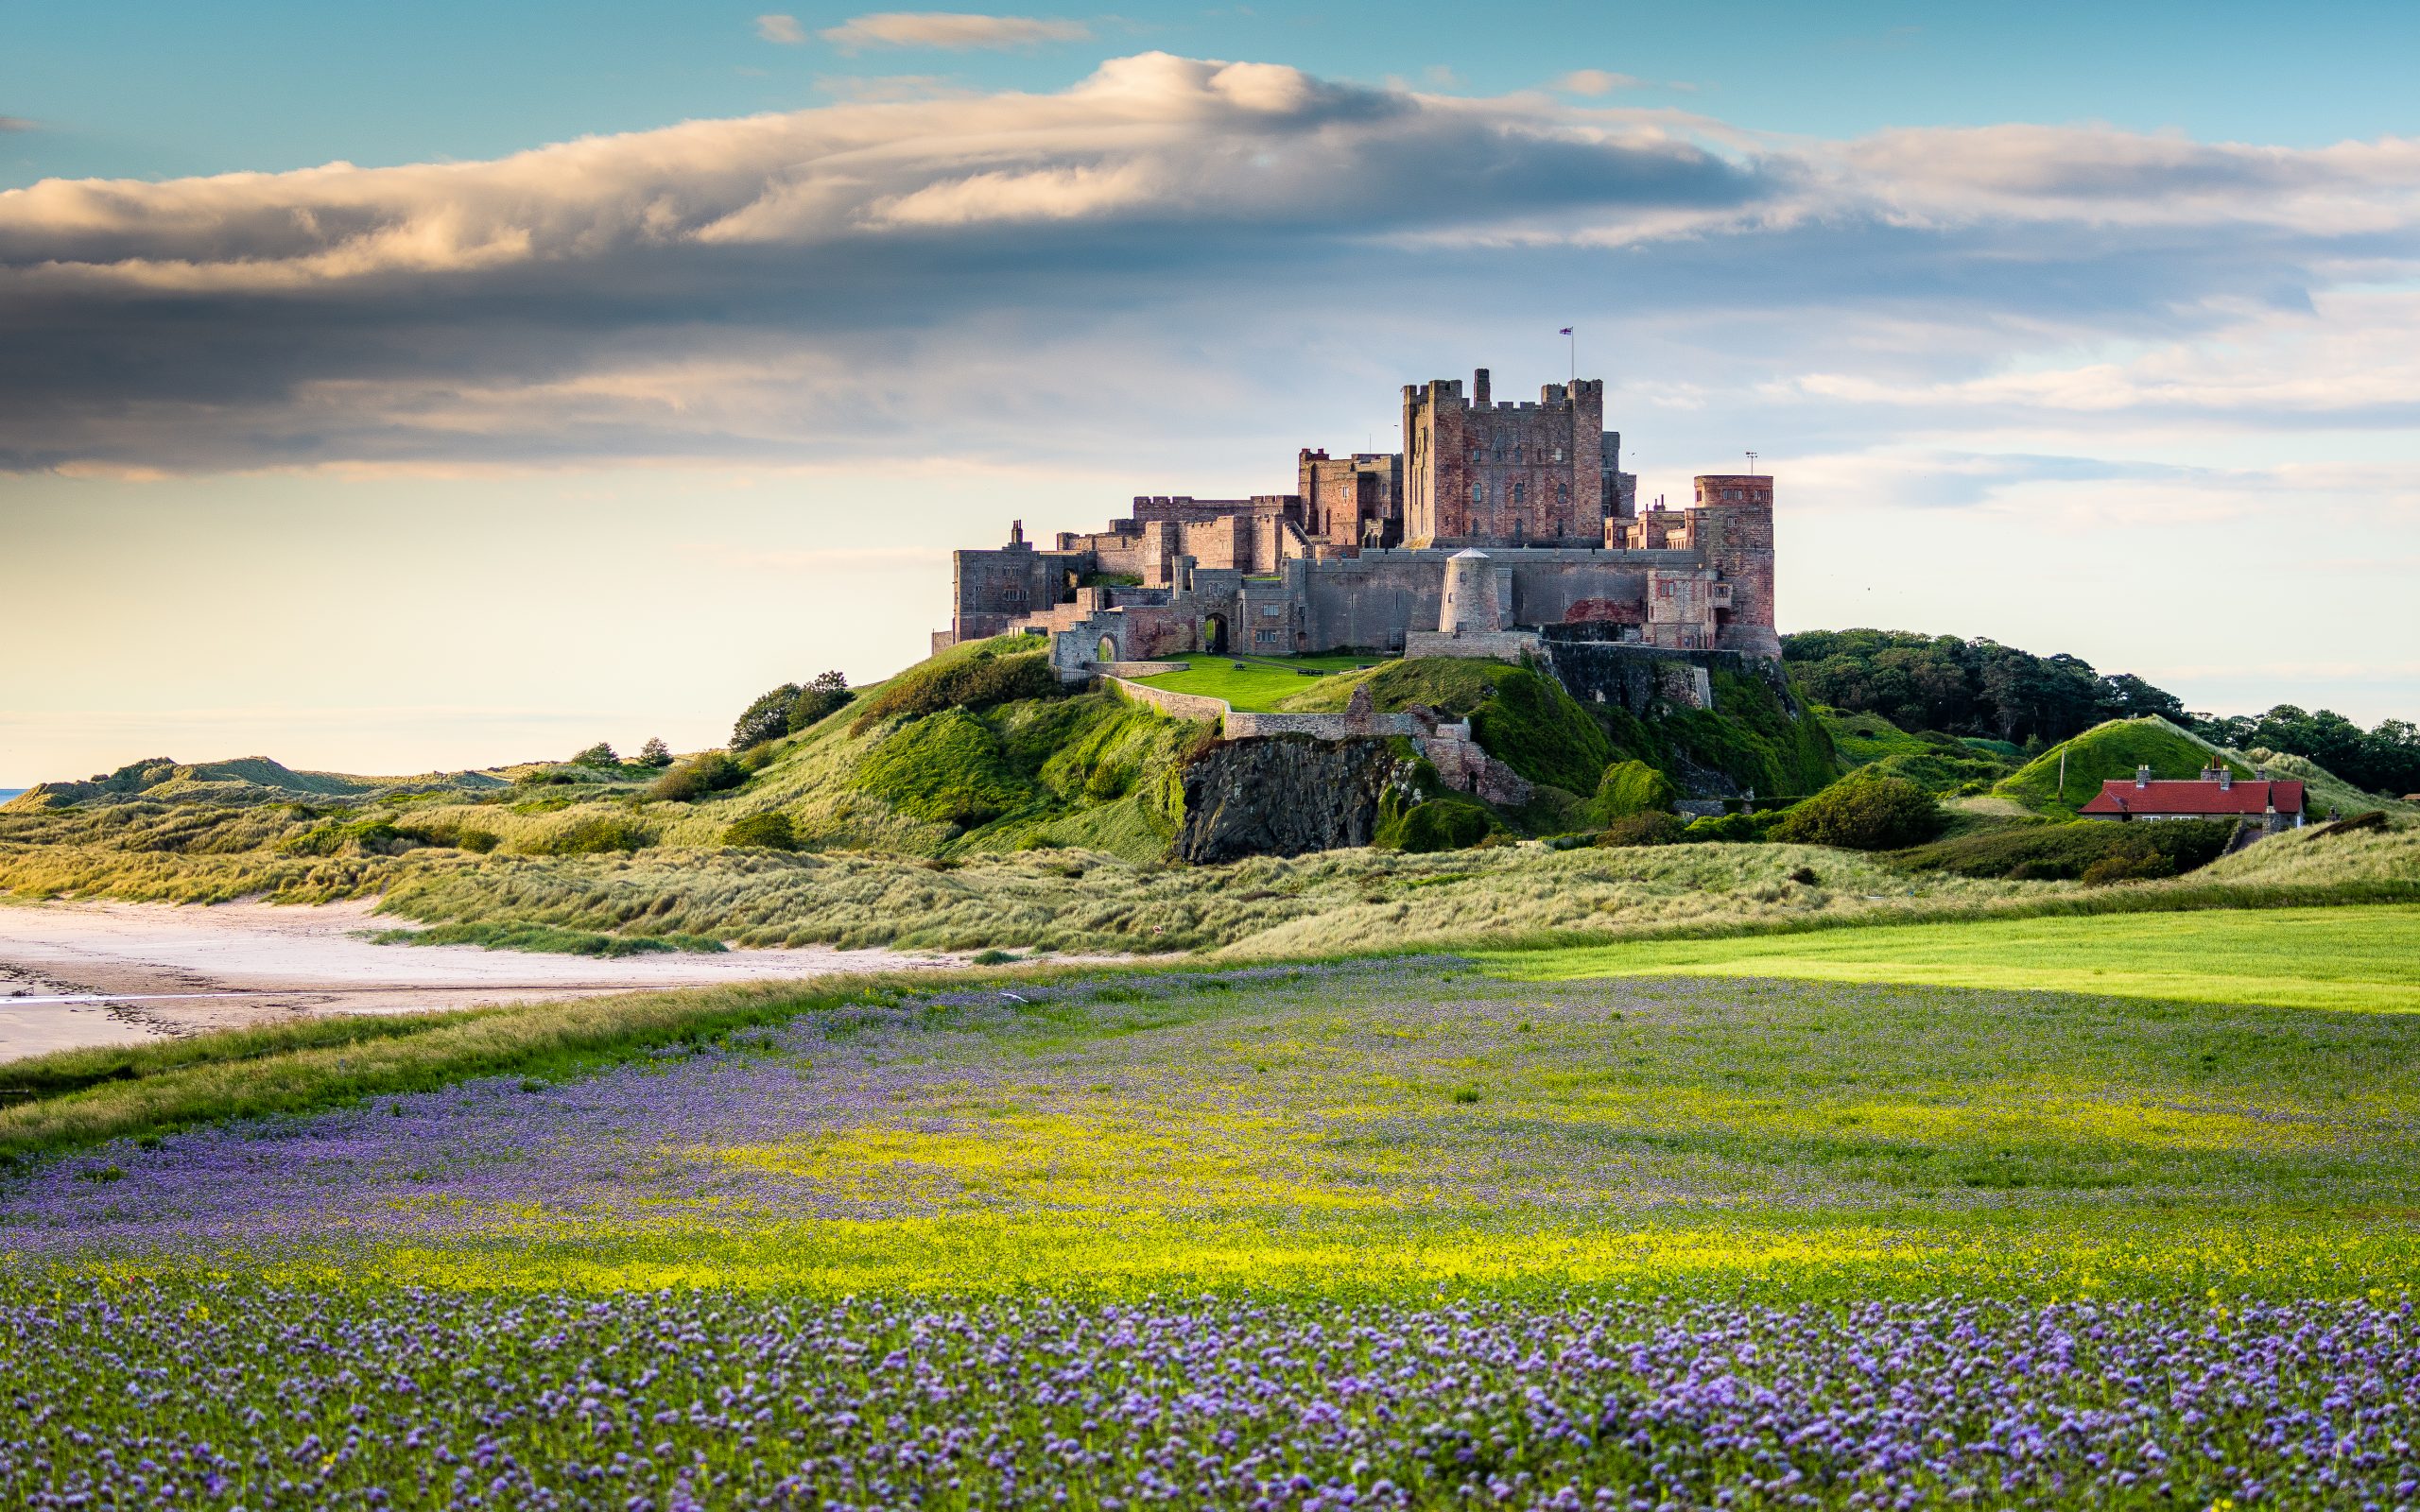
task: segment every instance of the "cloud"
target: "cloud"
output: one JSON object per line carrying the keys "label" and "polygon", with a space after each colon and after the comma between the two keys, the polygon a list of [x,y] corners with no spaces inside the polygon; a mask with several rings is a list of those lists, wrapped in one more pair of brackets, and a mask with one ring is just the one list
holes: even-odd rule
{"label": "cloud", "polygon": [[27,118],[6,115],[0,115],[0,133],[18,132],[30,132],[39,129],[37,123]]}
{"label": "cloud", "polygon": [[1602,96],[1618,90],[1637,87],[1641,81],[1632,76],[1595,69],[1582,69],[1566,73],[1555,80],[1549,87],[1560,92],[1588,96]]}
{"label": "cloud", "polygon": [[778,44],[789,45],[802,44],[807,40],[804,28],[795,17],[787,14],[769,13],[757,16],[755,23],[756,34],[761,40]]}
{"label": "cloud", "polygon": [[[1149,54],[1110,60],[1063,91],[963,94],[929,76],[825,84],[863,95],[819,108],[566,142],[487,161],[140,181],[51,180],[0,195],[0,468],[110,471],[547,466],[688,458],[777,464],[918,455],[1067,466],[1118,455],[1161,490],[1206,487],[1186,470],[1249,453],[1384,412],[1392,387],[1576,320],[1615,381],[1609,403],[1669,459],[1697,445],[1812,455],[1880,428],[1967,455],[2086,456],[2272,428],[2411,426],[2420,391],[2420,146],[2393,138],[2301,150],[2071,127],[1899,131],[1849,141],[1772,137],[1705,116],[1525,94],[1478,99],[1331,81],[1290,67]],[[1978,475],[1941,498],[1976,501],[2041,483]]]}
{"label": "cloud", "polygon": [[1073,21],[948,12],[879,12],[857,16],[818,34],[843,51],[852,53],[874,47],[899,47],[950,50],[1012,50],[1055,42],[1084,40],[1091,35],[1088,26]]}

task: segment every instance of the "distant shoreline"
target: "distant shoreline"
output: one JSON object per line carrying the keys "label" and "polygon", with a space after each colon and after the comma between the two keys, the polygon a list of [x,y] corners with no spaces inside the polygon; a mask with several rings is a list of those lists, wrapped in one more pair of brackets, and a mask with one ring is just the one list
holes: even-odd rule
{"label": "distant shoreline", "polygon": [[0,803],[7,803],[30,789],[20,787],[15,788],[0,787]]}

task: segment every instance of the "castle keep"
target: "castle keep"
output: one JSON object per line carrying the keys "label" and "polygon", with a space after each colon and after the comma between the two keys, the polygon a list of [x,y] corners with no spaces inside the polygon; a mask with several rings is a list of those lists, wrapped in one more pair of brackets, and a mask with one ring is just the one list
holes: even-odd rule
{"label": "castle keep", "polygon": [[1027,541],[1020,521],[1004,547],[955,552],[951,627],[933,635],[934,648],[1009,632],[1048,635],[1062,675],[1080,678],[1099,664],[1194,654],[1512,655],[1542,638],[1776,659],[1772,478],[1759,475],[1699,476],[1686,507],[1638,509],[1634,475],[1619,471],[1619,434],[1602,429],[1602,381],[1546,385],[1537,402],[1494,402],[1487,369],[1477,371],[1467,399],[1458,379],[1405,387],[1402,454],[1299,452],[1294,492],[1231,499],[1137,495],[1130,516],[1095,534],[1061,532],[1047,548]]}

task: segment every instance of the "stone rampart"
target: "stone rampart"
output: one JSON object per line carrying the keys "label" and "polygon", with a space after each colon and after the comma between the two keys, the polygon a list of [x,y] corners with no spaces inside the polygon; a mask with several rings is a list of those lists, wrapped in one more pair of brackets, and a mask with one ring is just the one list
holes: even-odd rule
{"label": "stone rampart", "polygon": [[1159,688],[1110,675],[1102,679],[1122,696],[1155,707],[1173,717],[1191,720],[1221,720],[1230,713],[1228,703],[1219,698]]}

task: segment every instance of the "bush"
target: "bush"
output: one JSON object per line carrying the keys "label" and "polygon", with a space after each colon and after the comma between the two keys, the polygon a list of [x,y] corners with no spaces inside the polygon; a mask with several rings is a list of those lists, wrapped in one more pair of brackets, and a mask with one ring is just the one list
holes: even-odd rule
{"label": "bush", "polygon": [[1944,820],[1932,796],[1904,779],[1851,777],[1836,783],[1793,807],[1772,833],[1784,842],[1871,850],[1896,850],[1920,844],[1938,833]]}
{"label": "bush", "polygon": [[620,759],[609,743],[601,741],[573,755],[570,765],[599,769],[618,769],[621,764]]}
{"label": "bush", "polygon": [[2075,880],[2110,856],[2155,852],[2167,858],[2169,875],[2192,871],[2219,858],[2235,832],[2232,821],[2204,820],[2121,822],[2085,820],[2053,824],[2023,824],[1945,839],[1909,852],[1900,862],[1910,869],[1944,871],[1974,879],[2033,880]]}
{"label": "bush", "polygon": [[1733,813],[1695,818],[1686,825],[1683,838],[1691,842],[1754,843],[1766,840],[1786,819],[1785,814],[1770,813]]}
{"label": "bush", "polygon": [[1589,806],[1590,816],[1600,825],[1638,814],[1668,811],[1681,795],[1668,775],[1642,762],[1629,759],[1607,766]]}
{"label": "bush", "polygon": [[650,737],[644,745],[634,764],[645,768],[659,770],[670,766],[674,759],[667,745],[659,737]]}
{"label": "bush", "polygon": [[791,851],[797,848],[797,837],[789,816],[780,812],[767,812],[745,816],[730,824],[723,833],[722,842],[725,846],[759,848]]}
{"label": "bush", "polygon": [[1430,852],[1465,849],[1482,842],[1495,827],[1494,817],[1482,803],[1459,794],[1445,794],[1412,805],[1390,821],[1382,821],[1374,842],[1380,847],[1410,852]]}
{"label": "bush", "polygon": [[500,843],[500,836],[493,832],[475,828],[465,828],[458,831],[454,843],[458,848],[467,851],[483,854],[493,852]]}
{"label": "bush", "polygon": [[2111,853],[2083,868],[2082,879],[2086,885],[2100,885],[2136,880],[2152,880],[2176,875],[2174,861],[2148,845]]}
{"label": "bush", "polygon": [[522,843],[523,853],[542,855],[564,855],[634,851],[653,843],[653,833],[634,818],[620,814],[584,816]]}
{"label": "bush", "polygon": [[1685,833],[1685,826],[1677,816],[1668,813],[1651,812],[1629,816],[1612,822],[1597,837],[1596,844],[1601,847],[1616,848],[1664,845],[1679,843]]}
{"label": "bush", "polygon": [[849,688],[845,677],[838,671],[827,671],[819,675],[798,694],[787,716],[786,729],[791,732],[801,731],[821,721],[850,703],[855,696]]}
{"label": "bush", "polygon": [[747,707],[733,727],[731,749],[741,752],[789,732],[791,713],[803,691],[797,683],[785,683],[760,696]]}
{"label": "bush", "polygon": [[977,710],[1007,702],[1053,696],[1064,691],[1045,652],[978,652],[931,661],[900,674],[882,688],[852,722],[852,733],[862,734],[886,719],[897,716],[919,717],[953,708]]}
{"label": "bush", "polygon": [[746,782],[749,774],[724,751],[709,751],[692,758],[660,776],[647,790],[647,797],[657,800],[689,802],[739,786]]}

